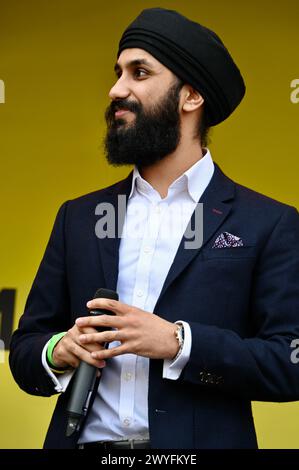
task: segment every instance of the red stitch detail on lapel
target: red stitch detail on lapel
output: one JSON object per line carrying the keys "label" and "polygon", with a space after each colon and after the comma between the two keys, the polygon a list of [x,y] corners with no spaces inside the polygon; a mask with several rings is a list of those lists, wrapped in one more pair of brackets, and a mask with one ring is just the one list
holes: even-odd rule
{"label": "red stitch detail on lapel", "polygon": [[223,213],[223,212],[215,208],[213,208],[212,211],[217,214],[222,215]]}

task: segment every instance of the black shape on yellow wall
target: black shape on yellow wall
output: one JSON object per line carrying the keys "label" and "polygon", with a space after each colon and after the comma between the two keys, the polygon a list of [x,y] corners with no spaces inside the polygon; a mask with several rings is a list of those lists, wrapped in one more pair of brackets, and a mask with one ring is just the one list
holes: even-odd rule
{"label": "black shape on yellow wall", "polygon": [[13,327],[13,319],[15,303],[16,295],[16,289],[2,289],[0,292],[0,339],[3,340],[6,350],[8,350],[12,333]]}

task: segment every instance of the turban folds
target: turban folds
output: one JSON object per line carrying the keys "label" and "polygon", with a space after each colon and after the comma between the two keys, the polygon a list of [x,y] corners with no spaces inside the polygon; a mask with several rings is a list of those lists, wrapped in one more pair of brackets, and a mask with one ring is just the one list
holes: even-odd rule
{"label": "turban folds", "polygon": [[212,126],[224,121],[240,103],[245,93],[245,84],[238,68],[220,38],[211,30],[197,23],[192,21],[175,11],[158,8],[144,9],[139,16],[130,24],[124,32],[119,42],[118,57],[125,48],[139,48],[148,52],[184,82],[189,84],[201,94],[205,101],[205,112],[207,125]]}

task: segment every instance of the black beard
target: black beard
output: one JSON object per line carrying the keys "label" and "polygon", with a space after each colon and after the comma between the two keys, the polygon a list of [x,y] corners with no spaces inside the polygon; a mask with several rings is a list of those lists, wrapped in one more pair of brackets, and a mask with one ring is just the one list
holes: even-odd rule
{"label": "black beard", "polygon": [[[161,160],[168,155],[175,151],[180,141],[180,118],[178,109],[179,99],[179,92],[182,86],[178,81],[171,87],[164,98],[158,103],[152,106],[151,109],[145,112],[142,106],[138,103],[125,100],[119,100],[113,101],[106,111],[105,116],[107,124],[107,132],[104,143],[105,147],[105,154],[108,162],[113,165],[117,166],[133,164],[140,168],[149,166]],[[127,109],[135,113],[135,121],[127,124],[124,119],[115,119],[114,114],[117,109]]]}

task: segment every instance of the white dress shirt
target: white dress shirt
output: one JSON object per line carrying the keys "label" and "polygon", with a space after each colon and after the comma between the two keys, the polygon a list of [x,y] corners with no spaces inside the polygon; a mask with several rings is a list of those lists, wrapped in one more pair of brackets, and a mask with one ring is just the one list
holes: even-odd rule
{"label": "white dress shirt", "polygon": [[[167,197],[162,199],[159,193],[145,180],[141,177],[137,168],[134,169],[131,190],[128,200],[127,208],[119,251],[119,270],[117,288],[120,301],[152,313],[164,283],[192,214],[198,201],[211,180],[214,170],[214,166],[209,149],[204,149],[205,155],[169,186]],[[149,359],[132,354],[125,354],[109,359],[103,371],[97,394],[80,437],[79,443],[99,441],[148,438],[148,393]],[[163,378],[173,380],[178,379],[190,356],[192,340],[189,324],[178,319],[184,325],[185,335],[183,350],[175,361],[164,360]],[[43,365],[52,379],[58,393],[65,391],[73,372],[67,372],[63,375],[55,376],[47,364],[46,357],[47,343],[42,354]],[[117,346],[119,342],[113,342],[108,347]]]}

